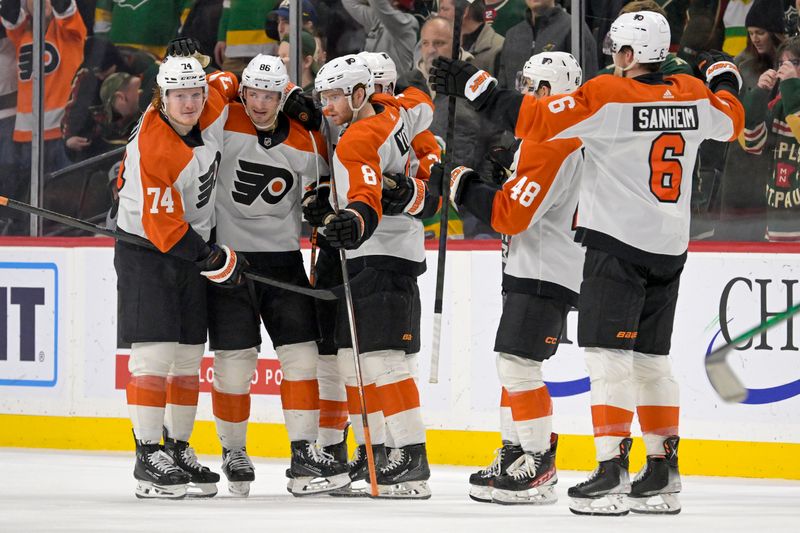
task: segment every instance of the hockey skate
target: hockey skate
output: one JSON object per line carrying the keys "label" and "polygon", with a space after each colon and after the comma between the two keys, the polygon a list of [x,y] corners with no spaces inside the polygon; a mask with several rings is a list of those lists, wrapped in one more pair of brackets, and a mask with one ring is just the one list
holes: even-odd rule
{"label": "hockey skate", "polygon": [[246,448],[242,448],[231,450],[223,448],[223,459],[222,470],[228,480],[228,490],[231,495],[241,497],[248,497],[250,490],[250,484],[255,480],[254,468],[253,464],[246,452]]}
{"label": "hockey skate", "polygon": [[629,497],[630,510],[635,513],[652,514],[678,514],[682,509],[677,495],[681,490],[681,481],[678,466],[677,452],[679,441],[679,436],[670,436],[664,442],[665,456],[648,456],[646,464],[633,480]]}
{"label": "hockey skate", "polygon": [[[347,463],[350,481],[350,485],[341,489],[331,492],[330,495],[340,497],[365,497],[370,495],[370,480],[367,456],[366,446],[362,444],[357,447],[350,462]],[[376,465],[376,470],[379,470],[387,464],[386,450],[384,444],[372,445],[374,458]]]}
{"label": "hockey skate", "polygon": [[325,493],[347,486],[350,482],[347,465],[336,461],[331,454],[322,450],[314,443],[307,441],[293,441],[291,445],[291,464],[288,474],[290,474],[287,489],[295,496],[304,496]]}
{"label": "hockey skate", "polygon": [[517,458],[507,469],[506,473],[497,477],[494,483],[494,489],[491,494],[493,502],[506,505],[521,504],[552,504],[556,502],[555,486],[557,482],[557,475],[555,463],[558,435],[552,432],[550,439],[550,449],[541,453],[525,453]]}
{"label": "hockey skate", "polygon": [[186,489],[186,496],[190,498],[209,498],[217,495],[217,488],[216,484],[220,479],[219,474],[213,472],[207,467],[203,466],[199,463],[193,448],[189,446],[188,442],[170,438],[165,433],[164,440],[164,451],[174,462],[177,467],[189,474],[190,479]]}
{"label": "hockey skate", "polygon": [[173,461],[162,449],[160,444],[144,444],[136,439],[136,461],[134,471],[134,476],[137,481],[137,486],[135,492],[137,498],[145,499],[149,498],[180,499],[184,498],[187,493],[186,487],[190,480],[190,475],[175,465]]}
{"label": "hockey skate", "polygon": [[597,515],[620,516],[627,515],[629,511],[627,496],[631,488],[628,471],[629,465],[629,455],[632,439],[626,438],[620,443],[619,450],[620,454],[612,459],[600,462],[598,466],[586,481],[569,488],[568,495],[572,500],[569,507],[574,514],[585,515]]}
{"label": "hockey skate", "polygon": [[469,481],[470,485],[469,497],[477,502],[492,503],[492,492],[496,478],[501,475],[505,474],[509,466],[525,453],[519,445],[514,445],[504,442],[503,446],[496,450],[493,462],[488,466],[470,475]]}
{"label": "hockey skate", "polygon": [[378,498],[397,499],[427,499],[431,497],[431,492],[427,484],[430,474],[425,445],[421,443],[398,448],[394,455],[383,468],[379,468],[377,472]]}

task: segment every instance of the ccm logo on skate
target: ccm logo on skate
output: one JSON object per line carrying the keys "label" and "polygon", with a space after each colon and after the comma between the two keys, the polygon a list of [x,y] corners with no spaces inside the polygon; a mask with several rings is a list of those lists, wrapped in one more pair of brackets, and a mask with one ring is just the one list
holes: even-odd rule
{"label": "ccm logo on skate", "polygon": [[53,387],[57,382],[58,297],[58,267],[53,263],[0,263],[0,385]]}
{"label": "ccm logo on skate", "polygon": [[554,337],[546,337],[543,341],[547,344],[554,345],[558,344],[558,338]]}

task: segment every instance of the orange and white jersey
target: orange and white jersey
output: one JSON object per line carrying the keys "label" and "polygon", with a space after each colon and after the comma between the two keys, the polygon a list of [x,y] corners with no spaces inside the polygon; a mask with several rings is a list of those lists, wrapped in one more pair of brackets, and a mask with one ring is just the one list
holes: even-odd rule
{"label": "orange and white jersey", "polygon": [[579,187],[583,168],[583,157],[580,141],[570,139],[537,143],[523,140],[515,154],[514,171],[499,191],[495,193],[491,211],[491,225],[496,231],[511,236],[503,279],[504,290],[558,297],[576,307],[582,276],[584,250],[574,239],[575,233],[573,223],[578,204]]}
{"label": "orange and white jersey", "polygon": [[609,246],[627,249],[628,255],[659,260],[658,256],[681,256],[687,251],[689,236],[691,180],[699,146],[706,138],[726,142],[737,138],[743,127],[744,111],[736,96],[725,91],[714,93],[699,80],[687,75],[662,76],[656,73],[631,79],[612,76],[600,76],[589,81],[572,94],[537,99],[533,96],[524,96],[516,122],[515,135],[519,138],[539,141],[580,137],[585,148],[585,163],[577,221],[579,236],[584,244],[604,242]]}
{"label": "orange and white jersey", "polygon": [[[74,1],[63,14],[54,13],[45,33],[44,54],[45,59],[44,72],[45,76],[44,89],[44,140],[61,139],[61,123],[71,92],[72,79],[83,61],[83,52],[87,31]],[[19,142],[31,142],[34,119],[32,107],[33,89],[33,33],[29,25],[30,17],[24,10],[20,10],[19,20],[15,22],[3,21],[8,38],[15,44],[18,68],[18,83],[17,112],[13,140]]]}
{"label": "orange and white jersey", "polygon": [[415,276],[425,271],[424,228],[421,220],[405,215],[383,216],[381,202],[383,174],[402,173],[409,175],[411,162],[411,140],[429,127],[433,114],[433,105],[429,97],[419,90],[411,88],[398,97],[382,94],[373,95],[371,102],[378,114],[352,123],[341,135],[332,159],[334,185],[339,207],[352,206],[369,210],[377,222],[373,234],[355,250],[348,251],[348,259],[364,258],[364,264],[386,268],[397,268]]}
{"label": "orange and white jersey", "polygon": [[240,103],[232,103],[225,127],[223,155],[218,184],[216,211],[216,239],[236,250],[250,252],[282,252],[300,250],[301,216],[301,200],[305,187],[317,182],[318,177],[328,182],[327,147],[324,138],[317,132],[309,132],[296,122],[280,112],[276,128],[267,134],[256,129]]}
{"label": "orange and white jersey", "polygon": [[409,175],[425,181],[429,180],[432,166],[436,163],[441,161],[442,152],[441,148],[434,135],[431,131],[426,129],[413,138],[411,144],[413,152],[413,156]]}
{"label": "orange and white jersey", "polygon": [[214,223],[215,186],[222,155],[223,129],[228,116],[228,102],[236,96],[239,83],[231,73],[216,73],[208,76],[209,94],[197,126],[185,137],[179,136],[161,112],[151,106],[146,110],[127,147],[118,181],[119,193],[118,227],[128,233],[147,238],[162,252],[169,252],[192,229],[204,242],[209,240]]}

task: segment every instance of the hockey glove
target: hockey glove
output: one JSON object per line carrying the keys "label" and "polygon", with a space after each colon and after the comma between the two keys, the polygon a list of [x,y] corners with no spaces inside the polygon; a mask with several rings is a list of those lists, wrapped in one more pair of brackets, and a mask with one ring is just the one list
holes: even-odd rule
{"label": "hockey glove", "polygon": [[72,4],[72,0],[51,0],[51,5],[56,14],[63,15],[69,8]]}
{"label": "hockey glove", "polygon": [[244,271],[249,264],[242,254],[238,254],[227,246],[223,245],[222,246],[212,245],[210,254],[204,259],[196,263],[201,271],[200,273],[211,281],[226,287],[237,287],[241,285],[245,282]]}
{"label": "hockey glove", "polygon": [[512,173],[511,168],[513,164],[515,152],[502,146],[494,146],[490,148],[485,157],[491,163],[492,171],[492,182],[498,185],[502,185]]}
{"label": "hockey glove", "polygon": [[170,41],[167,46],[167,56],[178,56],[189,57],[200,52],[200,48],[201,46],[198,40],[192,37],[180,37]]}
{"label": "hockey glove", "polygon": [[351,209],[344,209],[338,214],[328,220],[325,226],[325,238],[331,246],[338,249],[342,248],[347,249],[357,248],[364,231],[364,222],[360,214]]}
{"label": "hockey glove", "polygon": [[480,180],[480,174],[469,168],[464,166],[460,166],[453,169],[450,176],[450,200],[456,205],[461,205],[463,202],[463,195],[468,186],[470,181],[475,180]]}
{"label": "hockey glove", "polygon": [[330,186],[329,182],[320,182],[319,185],[315,185],[304,194],[302,201],[302,208],[304,217],[309,224],[314,227],[325,226],[325,220],[329,215],[334,214],[334,210],[331,205],[330,200]]}
{"label": "hockey glove", "polygon": [[431,195],[435,198],[441,197],[443,191],[444,165],[440,161],[431,166],[430,175],[428,182],[428,189]]}
{"label": "hockey glove", "polygon": [[384,182],[389,188],[383,188],[381,202],[384,215],[398,215],[406,213],[412,216],[416,216],[422,213],[425,204],[426,186],[424,182],[415,178],[409,177],[401,173],[389,175],[384,175]]}
{"label": "hockey glove", "polygon": [[322,112],[316,105],[313,98],[304,94],[301,88],[290,83],[286,90],[288,92],[283,107],[283,112],[289,117],[298,121],[308,130],[319,130],[322,119]]}
{"label": "hockey glove", "polygon": [[15,25],[19,22],[21,8],[21,4],[20,0],[0,0],[0,17],[1,17],[8,22]]}
{"label": "hockey glove", "polygon": [[434,60],[430,73],[429,82],[434,91],[438,93],[466,98],[476,110],[481,110],[498,81],[487,72],[479,69],[473,65],[464,61],[444,57],[440,57]]}
{"label": "hockey glove", "polygon": [[698,66],[709,88],[714,92],[725,89],[737,95],[742,85],[742,79],[737,66],[733,62],[733,58],[726,53],[714,50],[701,52],[698,56]]}

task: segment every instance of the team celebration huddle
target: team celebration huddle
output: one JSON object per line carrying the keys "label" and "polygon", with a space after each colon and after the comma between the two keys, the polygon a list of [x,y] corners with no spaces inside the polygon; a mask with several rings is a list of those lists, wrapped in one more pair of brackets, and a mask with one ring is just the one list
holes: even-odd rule
{"label": "team celebration huddle", "polygon": [[[678,454],[679,389],[668,358],[679,286],[689,241],[691,173],[703,140],[731,141],[744,128],[744,111],[736,96],[742,80],[735,65],[723,53],[705,52],[702,80],[686,74],[665,75],[659,70],[669,51],[670,29],[665,17],[649,10],[622,14],[612,24],[605,42],[615,70],[584,82],[580,64],[567,52],[541,52],[527,59],[515,90],[501,88],[493,76],[469,62],[440,55],[426,70],[427,79],[405,85],[388,53],[368,52],[331,58],[317,71],[312,94],[291,83],[282,58],[260,54],[240,74],[205,70],[198,43],[190,36],[173,40],[158,71],[153,99],[130,137],[118,178],[117,232],[132,239],[116,242],[120,340],[131,344],[127,401],[136,443],[135,494],[141,498],[213,497],[221,476],[199,462],[189,443],[197,411],[200,366],[207,339],[214,357],[212,404],[230,494],[247,497],[257,474],[246,449],[251,385],[265,326],[282,368],[280,395],[292,456],[285,476],[292,495],[424,499],[432,497],[421,399],[416,382],[422,312],[417,278],[426,270],[423,221],[449,204],[503,234],[508,244],[502,275],[503,306],[494,346],[499,381],[501,445],[492,464],[472,474],[464,488],[476,502],[539,505],[556,503],[558,435],[553,432],[553,404],[544,381],[543,362],[556,355],[570,309],[578,309],[578,339],[588,368],[597,469],[568,492],[570,511],[583,515],[670,514],[680,513]],[[502,180],[464,165],[430,129],[436,96],[443,95],[516,138]],[[633,479],[630,474],[631,424],[636,413],[643,435],[647,463]],[[305,265],[301,251],[303,221],[311,226],[311,263]],[[348,450],[347,433],[352,432],[358,448]],[[134,238],[146,239],[150,246],[131,244]]]}

